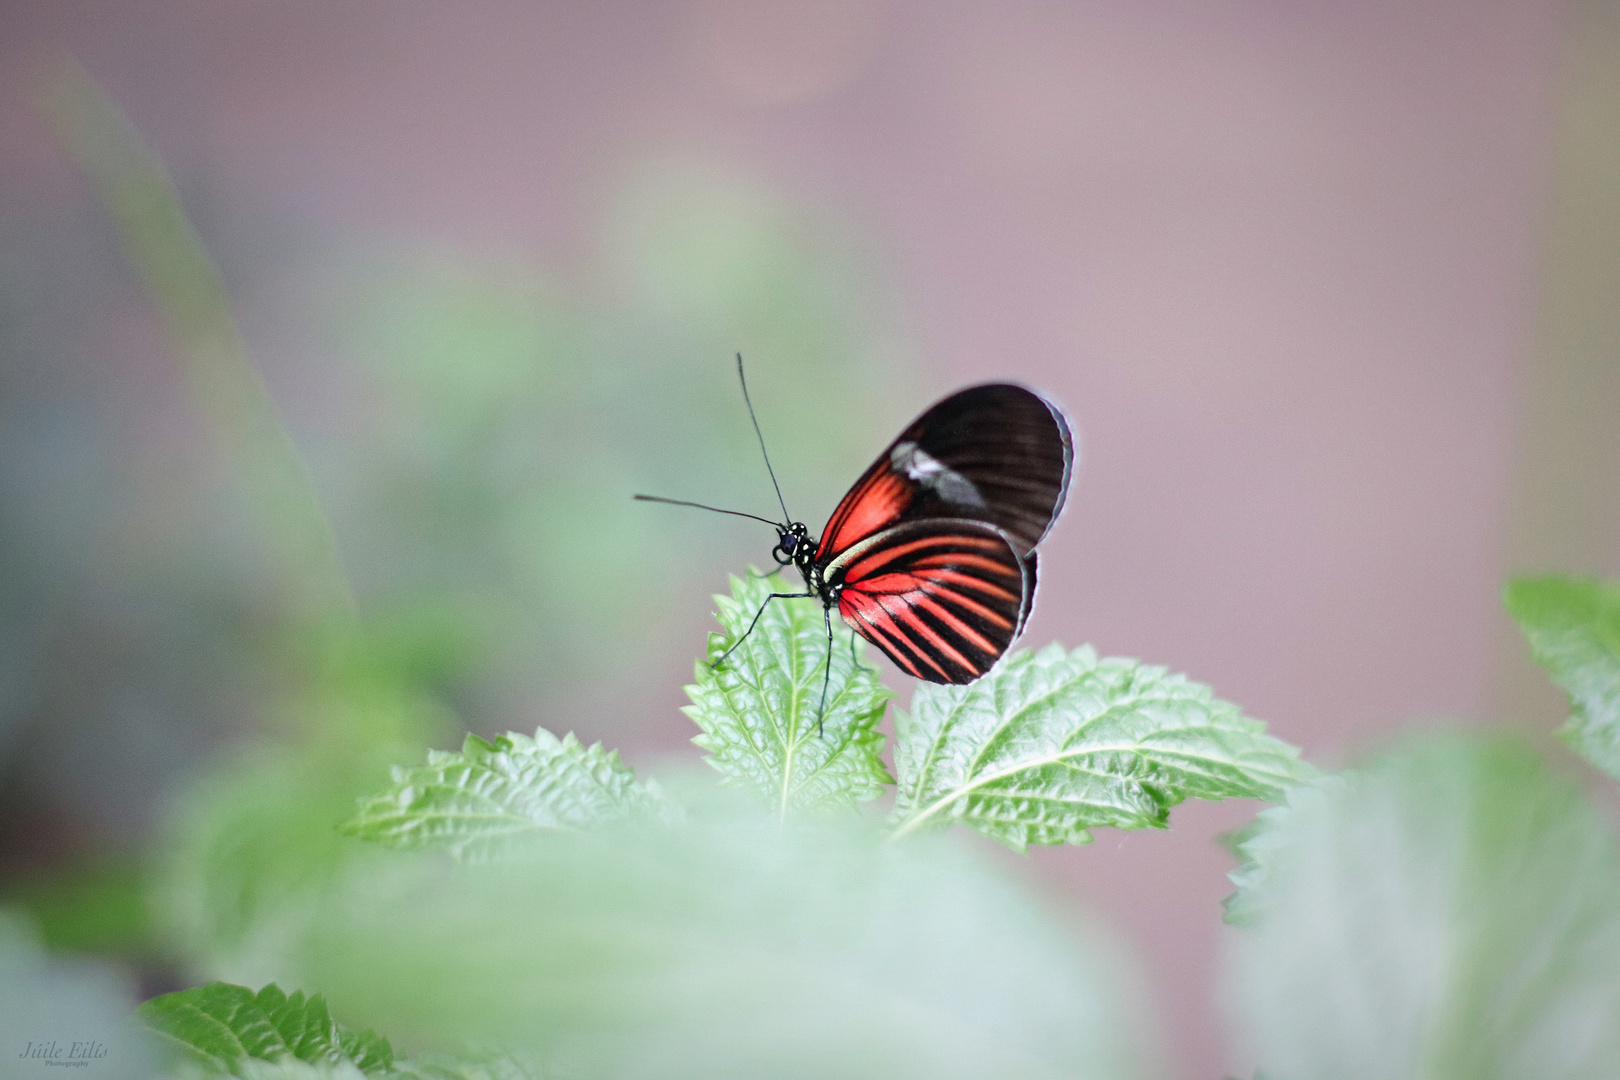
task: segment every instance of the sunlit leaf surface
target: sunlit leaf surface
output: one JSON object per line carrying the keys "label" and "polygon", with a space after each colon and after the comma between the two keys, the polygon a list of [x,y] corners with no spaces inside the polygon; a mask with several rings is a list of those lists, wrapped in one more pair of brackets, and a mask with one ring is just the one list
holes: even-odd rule
{"label": "sunlit leaf surface", "polygon": [[429,751],[427,765],[395,768],[390,788],[363,801],[359,814],[344,827],[350,834],[400,847],[440,847],[467,858],[489,857],[537,830],[590,828],[639,814],[657,813],[668,806],[655,784],[641,785],[616,754],[597,744],[582,746],[571,732],[560,740],[541,727],[532,738],[511,732],[490,742],[469,734],[460,753]]}
{"label": "sunlit leaf surface", "polygon": [[1280,798],[1288,786],[1311,774],[1293,748],[1267,735],[1262,723],[1243,716],[1236,706],[1214,698],[1209,688],[1130,659],[1099,659],[1089,647],[1068,652],[1054,644],[1040,651],[1012,654],[979,680],[965,686],[918,685],[910,711],[896,717],[896,766],[899,792],[893,818],[899,835],[958,822],[1020,850],[1030,843],[1089,843],[1091,828],[1165,826],[1170,808],[1186,798]]}
{"label": "sunlit leaf surface", "polygon": [[301,991],[288,995],[272,984],[257,992],[246,987],[217,982],[196,988],[164,995],[145,1002],[136,1011],[136,1020],[191,1069],[223,1075],[241,1075],[241,1063],[248,1060],[277,1062],[290,1058],[306,1063],[350,1066],[371,1076],[385,1076],[394,1058],[388,1042],[371,1031],[355,1032],[335,1022],[320,995],[306,997]]}
{"label": "sunlit leaf surface", "polygon": [[[770,593],[804,591],[781,576],[732,578],[732,595],[715,597],[724,632],[710,635],[706,661],[696,664],[696,683],[686,688],[692,704],[684,710],[704,732],[693,741],[711,753],[708,759],[730,783],[760,795],[781,815],[796,810],[848,807],[876,797],[890,778],[880,756],[883,739],[876,729],[892,692],[878,682],[876,671],[859,661],[861,644],[835,615],[829,664],[828,626],[818,599],[771,600],[746,641],[717,669],[710,666],[744,632]],[[820,711],[824,677],[827,681],[825,712]]]}

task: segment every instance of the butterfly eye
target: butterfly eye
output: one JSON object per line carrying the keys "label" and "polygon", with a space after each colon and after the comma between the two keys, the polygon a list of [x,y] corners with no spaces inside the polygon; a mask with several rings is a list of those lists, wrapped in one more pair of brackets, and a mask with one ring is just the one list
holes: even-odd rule
{"label": "butterfly eye", "polygon": [[779,546],[783,553],[790,555],[794,552],[798,542],[798,538],[791,534],[783,534],[781,538]]}

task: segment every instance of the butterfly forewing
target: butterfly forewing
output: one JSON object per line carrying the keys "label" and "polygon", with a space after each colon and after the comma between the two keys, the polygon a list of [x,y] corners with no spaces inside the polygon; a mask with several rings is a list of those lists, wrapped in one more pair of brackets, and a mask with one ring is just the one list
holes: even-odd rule
{"label": "butterfly forewing", "polygon": [[1027,555],[1044,536],[1063,505],[1072,464],[1072,439],[1061,410],[1031,390],[1012,384],[988,384],[961,390],[930,407],[895,440],[851,488],[830,518],[816,553],[817,561],[829,561],[883,528],[914,520],[944,518],[979,520],[1003,531],[1019,555]]}
{"label": "butterfly forewing", "polygon": [[935,683],[968,683],[984,674],[1006,650],[1021,629],[1034,589],[1034,563],[1021,557],[1008,536],[994,525],[962,519],[935,518],[899,524],[853,544],[826,567],[827,584],[837,589],[839,613],[848,625],[877,646],[908,674]]}

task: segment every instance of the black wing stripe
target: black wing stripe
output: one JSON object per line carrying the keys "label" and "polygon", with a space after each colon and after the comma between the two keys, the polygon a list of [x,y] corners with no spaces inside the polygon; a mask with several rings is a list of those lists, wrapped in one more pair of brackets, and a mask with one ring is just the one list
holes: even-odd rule
{"label": "black wing stripe", "polygon": [[[936,627],[952,636],[958,644],[958,648],[964,648],[979,654],[993,656],[997,655],[997,645],[981,633],[963,615],[971,615],[971,611],[961,607],[960,598],[941,591],[934,591],[920,598],[915,604],[916,610],[927,614]],[[950,603],[951,607],[946,607],[942,601]]]}
{"label": "black wing stripe", "polygon": [[857,617],[865,626],[856,625],[852,627],[875,644],[898,665],[914,677],[924,678],[914,661],[907,655],[912,647],[907,639],[894,637],[883,623],[887,620],[887,612],[883,613],[884,619],[875,618],[865,610],[857,611]]}
{"label": "black wing stripe", "polygon": [[952,571],[946,570],[925,574],[936,584],[932,595],[941,596],[948,595],[953,605],[966,609],[976,620],[984,620],[1006,629],[1015,629],[1016,624],[1007,623],[1003,615],[964,592],[955,589],[956,584],[971,587],[975,584],[971,579],[959,580],[961,576]]}
{"label": "black wing stripe", "polygon": [[[840,615],[855,629],[877,645],[898,664],[916,677],[935,682],[949,682],[953,681],[939,661],[934,658],[932,651],[922,646],[903,624],[896,620],[892,611],[879,597],[848,589],[840,599]],[[876,632],[877,636],[867,632],[866,627]]]}
{"label": "black wing stripe", "polygon": [[827,582],[837,589],[840,613],[844,620],[914,676],[936,682],[965,684],[982,675],[1010,646],[1026,613],[1031,570],[1006,535],[988,524],[960,519],[926,519],[898,525],[856,544],[826,567]]}
{"label": "black wing stripe", "polygon": [[908,636],[914,649],[926,658],[931,666],[949,678],[946,665],[958,671],[975,672],[976,666],[957,645],[966,643],[959,635],[937,624],[937,619],[924,617],[923,612],[919,610],[926,599],[926,591],[922,595],[890,594],[882,597],[879,602]]}

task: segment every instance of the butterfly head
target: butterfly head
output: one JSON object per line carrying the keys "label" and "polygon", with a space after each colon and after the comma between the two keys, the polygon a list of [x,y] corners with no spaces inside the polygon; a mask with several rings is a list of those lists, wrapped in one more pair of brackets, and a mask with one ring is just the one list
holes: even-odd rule
{"label": "butterfly head", "polygon": [[779,566],[795,565],[808,559],[814,547],[809,537],[807,526],[802,523],[793,523],[785,527],[778,526],[779,541],[771,554]]}

